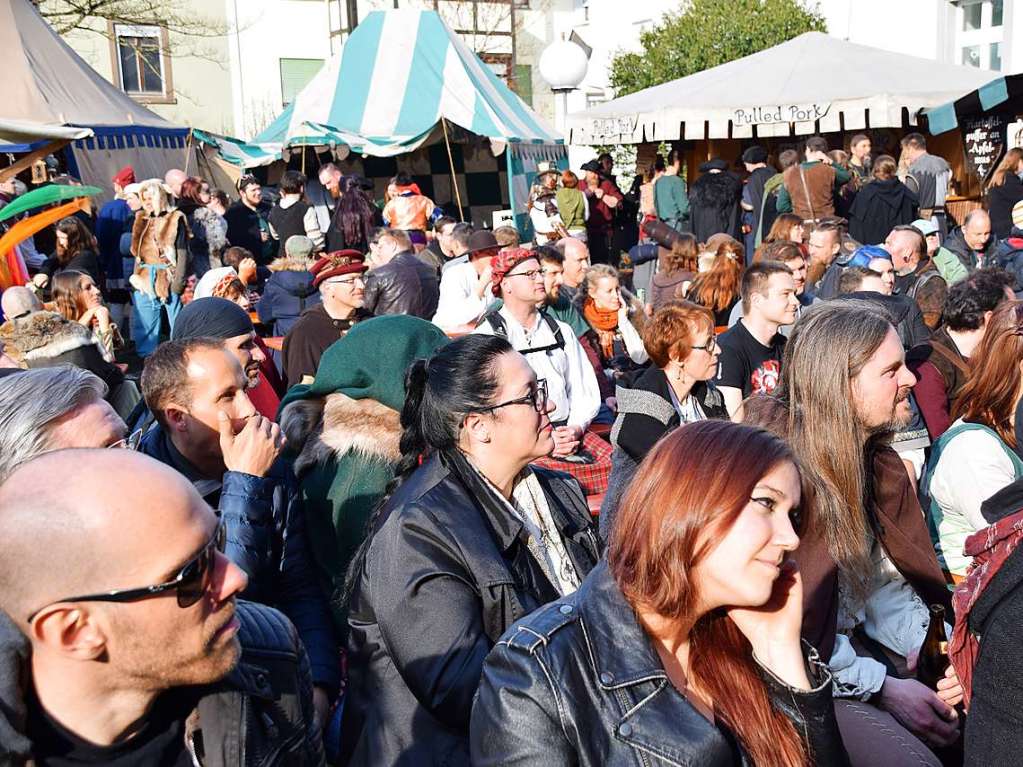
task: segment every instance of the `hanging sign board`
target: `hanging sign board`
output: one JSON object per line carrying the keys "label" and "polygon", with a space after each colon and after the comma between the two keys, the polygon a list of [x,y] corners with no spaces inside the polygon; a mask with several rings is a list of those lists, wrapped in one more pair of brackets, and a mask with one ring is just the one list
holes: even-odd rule
{"label": "hanging sign board", "polygon": [[968,170],[976,175],[984,183],[1001,158],[1005,148],[1005,134],[1007,123],[1006,117],[998,115],[990,115],[982,117],[969,118],[962,122],[963,144]]}
{"label": "hanging sign board", "polygon": [[804,122],[813,122],[819,120],[827,114],[831,106],[831,102],[817,103],[789,104],[741,108],[734,110],[732,119],[734,126],[739,127],[767,124]]}
{"label": "hanging sign board", "polygon": [[589,137],[591,141],[599,143],[604,139],[618,139],[632,136],[638,123],[638,115],[624,116],[592,119],[589,131]]}

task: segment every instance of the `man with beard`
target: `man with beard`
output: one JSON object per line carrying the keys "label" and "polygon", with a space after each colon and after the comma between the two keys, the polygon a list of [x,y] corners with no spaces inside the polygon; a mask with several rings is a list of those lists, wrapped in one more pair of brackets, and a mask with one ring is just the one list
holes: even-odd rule
{"label": "man with beard", "polygon": [[791,443],[802,468],[804,481],[813,491],[804,506],[800,547],[794,554],[804,585],[803,637],[828,661],[835,679],[836,712],[852,765],[938,765],[938,761],[925,745],[948,746],[959,737],[957,716],[953,708],[961,698],[961,689],[953,671],[933,691],[911,677],[929,623],[928,604],[949,605],[949,594],[931,543],[924,516],[899,457],[888,444],[892,431],[906,424],[910,414],[908,396],[916,379],[906,366],[902,342],[883,311],[860,302],[837,300],[816,305],[799,321],[787,345],[781,383],[773,397],[753,397],[745,403],[745,421],[771,429]]}
{"label": "man with beard", "polygon": [[141,438],[139,450],[184,474],[211,507],[216,508],[226,528],[228,556],[250,576],[244,597],[280,608],[293,621],[311,656],[318,714],[324,718],[341,679],[336,646],[327,605],[312,568],[305,531],[304,514],[296,482],[286,460],[279,457],[282,441],[278,425],[258,414],[247,394],[248,382],[240,363],[216,338],[194,338],[163,343],[147,361],[141,377],[143,396],[158,423]]}
{"label": "man with beard", "polygon": [[234,758],[236,765],[257,765],[257,756],[277,751],[280,763],[323,765],[322,743],[314,725],[306,653],[287,620],[273,609],[236,600],[246,587],[246,575],[222,553],[223,527],[192,486],[177,473],[144,456],[122,450],[79,449],[50,452],[21,465],[0,487],[0,535],[5,543],[0,574],[0,644],[0,763],[60,767],[87,764],[184,766]]}
{"label": "man with beard", "polygon": [[181,312],[172,333],[172,340],[184,340],[201,337],[222,339],[224,349],[232,354],[242,367],[248,381],[248,396],[259,413],[267,418],[274,419],[280,402],[279,394],[283,386],[269,352],[255,331],[248,313],[240,306],[232,301],[217,297],[206,297],[191,301]]}

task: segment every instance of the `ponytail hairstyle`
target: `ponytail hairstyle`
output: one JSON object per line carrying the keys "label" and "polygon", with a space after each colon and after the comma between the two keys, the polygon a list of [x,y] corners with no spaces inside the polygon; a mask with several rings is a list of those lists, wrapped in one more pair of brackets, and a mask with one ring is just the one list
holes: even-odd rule
{"label": "ponytail hairstyle", "polygon": [[[641,463],[620,504],[609,542],[606,559],[612,576],[629,604],[683,624],[691,621],[699,599],[699,583],[692,578],[694,570],[733,525],[748,503],[756,484],[773,468],[786,462],[797,463],[785,441],[761,428],[719,420],[707,420],[682,426],[663,438]],[[712,699],[715,713],[736,737],[758,767],[803,767],[810,762],[803,742],[792,721],[774,707],[754,661],[750,643],[723,609],[699,616],[690,632],[690,676]]]}
{"label": "ponytail hairstyle", "polygon": [[470,333],[441,347],[428,359],[414,360],[406,371],[405,382],[406,397],[400,414],[401,434],[399,445],[401,455],[392,480],[368,521],[366,537],[353,558],[347,574],[342,600],[345,605],[349,602],[362,571],[373,536],[384,519],[384,512],[393,494],[424,460],[434,454],[457,450],[463,422],[470,413],[486,411],[493,403],[500,384],[496,373],[499,357],[515,351],[510,343],[502,337]]}

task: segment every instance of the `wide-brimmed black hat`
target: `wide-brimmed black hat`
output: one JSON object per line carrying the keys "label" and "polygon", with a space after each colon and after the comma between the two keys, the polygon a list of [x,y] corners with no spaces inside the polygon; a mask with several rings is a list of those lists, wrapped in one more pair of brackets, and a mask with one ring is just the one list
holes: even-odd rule
{"label": "wide-brimmed black hat", "polygon": [[596,160],[591,160],[584,163],[581,167],[581,171],[588,172],[601,173],[604,171],[600,166]]}
{"label": "wide-brimmed black hat", "polygon": [[479,230],[473,232],[470,236],[468,242],[469,248],[467,252],[471,254],[482,251],[489,250],[499,250],[501,246],[497,241],[493,233],[488,230]]}
{"label": "wide-brimmed black hat", "polygon": [[744,163],[753,164],[766,163],[768,158],[767,150],[763,146],[755,145],[746,149],[742,156],[742,160]]}
{"label": "wide-brimmed black hat", "polygon": [[729,167],[727,162],[719,158],[715,158],[701,164],[699,167],[699,171],[703,173],[716,170],[717,171],[726,171]]}

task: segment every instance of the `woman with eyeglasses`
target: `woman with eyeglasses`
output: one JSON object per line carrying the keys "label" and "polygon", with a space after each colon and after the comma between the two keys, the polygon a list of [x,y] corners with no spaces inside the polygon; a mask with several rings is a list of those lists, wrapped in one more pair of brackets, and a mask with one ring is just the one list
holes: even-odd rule
{"label": "woman with eyeglasses", "polygon": [[487,658],[472,713],[471,756],[473,766],[697,765],[707,767],[845,767],[848,763],[835,719],[831,673],[813,649],[801,642],[802,584],[789,555],[800,544],[795,528],[802,499],[801,478],[791,450],[782,440],[763,430],[724,421],[706,421],[681,427],[652,449],[625,495],[609,542],[607,558],[590,573],[576,593],[561,598],[521,621],[504,636]]}
{"label": "woman with eyeglasses", "polygon": [[616,390],[617,414],[611,434],[613,448],[611,473],[599,520],[601,536],[606,542],[620,501],[640,462],[661,438],[681,425],[710,418],[728,419],[728,414],[723,397],[711,381],[716,377],[720,352],[716,342],[713,313],[708,309],[687,301],[673,301],[666,304],[653,315],[644,329],[644,343],[653,364],[636,376],[619,382]]}
{"label": "woman with eyeglasses", "polygon": [[553,450],[546,385],[503,337],[473,334],[460,338],[410,366],[406,378],[406,398],[402,413],[401,458],[394,487],[371,518],[368,535],[349,570],[349,684],[342,728],[347,765],[430,764],[469,765],[469,712],[486,655],[510,624],[544,604],[574,591],[600,558],[601,547],[579,486],[565,475],[528,466]]}

